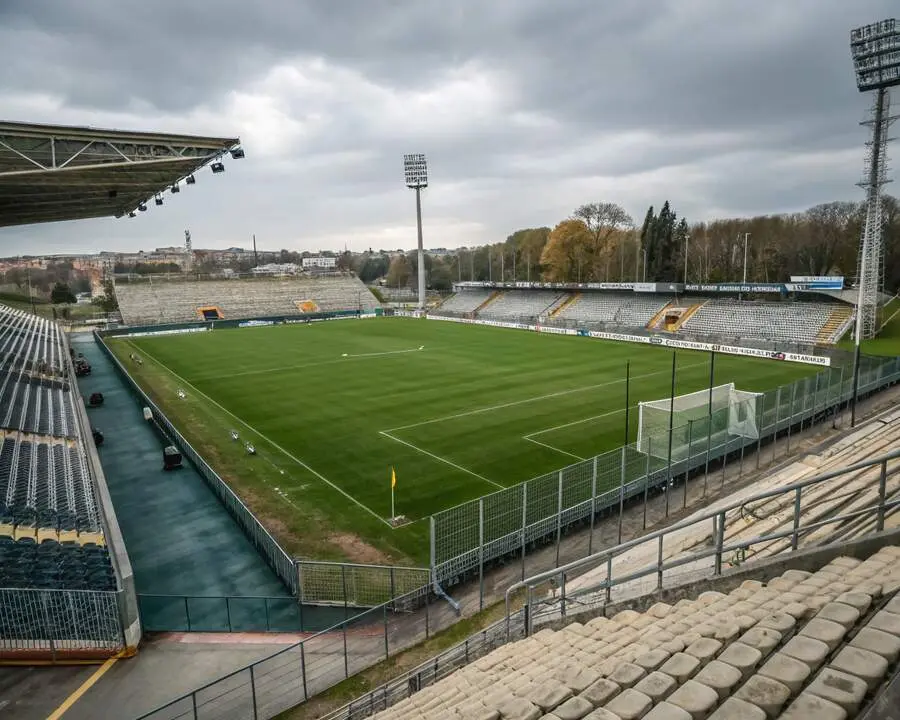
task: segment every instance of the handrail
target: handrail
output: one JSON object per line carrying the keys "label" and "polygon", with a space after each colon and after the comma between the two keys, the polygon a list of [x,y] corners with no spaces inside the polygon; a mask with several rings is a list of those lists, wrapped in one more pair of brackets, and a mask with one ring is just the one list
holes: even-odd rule
{"label": "handrail", "polygon": [[[716,529],[716,547],[705,556],[713,555],[717,557],[716,567],[720,567],[722,554],[733,547],[724,545],[724,521],[726,513],[755,502],[798,491],[847,474],[879,465],[883,465],[882,484],[885,479],[887,462],[900,458],[900,448],[883,455],[840,468],[803,480],[766,491],[716,509],[697,517],[691,517],[674,524],[555,568],[516,582],[507,589],[505,595],[506,615],[510,617],[510,598],[513,592],[525,588],[531,589],[542,583],[580,569],[590,569],[604,562],[609,566],[614,558],[634,547],[656,540],[661,540],[666,536],[681,530],[713,521]],[[613,584],[611,576],[601,586],[610,589],[613,585],[662,571],[665,565],[661,557],[655,565],[633,572]],[[801,530],[795,517],[795,527],[790,531],[785,531],[782,536],[792,536]],[[691,554],[690,561],[702,559],[703,554]],[[778,539],[773,534],[756,539]],[[752,541],[744,540],[736,546],[750,545]],[[565,603],[565,590],[563,582],[561,602]],[[882,512],[886,506],[882,497]],[[834,523],[836,518],[829,518],[828,522]],[[819,527],[822,523],[814,523],[815,527]],[[810,527],[802,527],[805,532]]]}

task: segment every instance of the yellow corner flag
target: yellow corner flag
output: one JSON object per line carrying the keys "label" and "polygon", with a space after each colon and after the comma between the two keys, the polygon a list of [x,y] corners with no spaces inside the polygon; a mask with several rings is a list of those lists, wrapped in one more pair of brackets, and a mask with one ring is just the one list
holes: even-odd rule
{"label": "yellow corner flag", "polygon": [[391,483],[391,487],[392,491],[395,488],[396,484],[396,474],[394,468],[392,467]]}

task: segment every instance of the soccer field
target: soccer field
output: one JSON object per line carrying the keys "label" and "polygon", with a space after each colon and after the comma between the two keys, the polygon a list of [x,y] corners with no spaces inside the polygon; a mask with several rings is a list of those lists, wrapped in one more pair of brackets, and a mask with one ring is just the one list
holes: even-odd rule
{"label": "soccer field", "polygon": [[[386,318],[312,324],[220,330],[175,336],[112,339],[108,343],[121,361],[195,446],[245,500],[290,551],[313,558],[424,563],[428,559],[427,515],[622,445],[625,436],[625,364],[630,361],[630,438],[636,437],[638,402],[670,396],[672,350],[651,346],[404,318]],[[814,367],[717,354],[714,384],[735,382],[739,389],[764,391],[817,371]],[[709,386],[709,354],[678,350],[676,394],[692,392]],[[408,517],[410,525],[394,529],[391,524],[391,467],[396,471],[396,514]],[[256,445],[259,454],[251,458],[229,437],[232,428]],[[142,366],[128,360],[131,352],[142,356]]]}

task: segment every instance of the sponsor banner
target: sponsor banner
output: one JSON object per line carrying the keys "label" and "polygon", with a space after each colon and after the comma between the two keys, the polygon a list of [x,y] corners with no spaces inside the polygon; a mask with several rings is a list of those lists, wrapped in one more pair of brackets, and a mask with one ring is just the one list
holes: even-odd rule
{"label": "sponsor banner", "polygon": [[201,326],[199,327],[173,328],[160,330],[136,332],[127,333],[127,337],[157,336],[160,335],[170,335],[192,333],[205,332],[211,329],[207,326]]}
{"label": "sponsor banner", "polygon": [[636,283],[626,282],[615,283],[611,282],[591,283],[556,283],[524,282],[520,281],[510,282],[466,281],[453,283],[455,289],[462,288],[523,289],[577,290],[582,289],[611,290],[632,290]]}
{"label": "sponsor banner", "polygon": [[787,287],[781,283],[721,283],[717,284],[686,284],[684,287],[685,291],[697,292],[756,293],[782,293],[787,291]]}
{"label": "sponsor banner", "polygon": [[831,365],[831,358],[797,353],[708,343],[658,336],[647,336],[578,329],[562,328],[489,320],[428,315],[428,319],[455,322],[464,324],[483,325],[533,331],[544,333],[587,336],[597,339],[655,345],[688,350],[695,350],[769,359],[827,367]]}
{"label": "sponsor banner", "polygon": [[275,321],[271,320],[249,320],[249,321],[238,322],[238,327],[242,328],[251,327],[256,327],[271,326],[275,324]]}

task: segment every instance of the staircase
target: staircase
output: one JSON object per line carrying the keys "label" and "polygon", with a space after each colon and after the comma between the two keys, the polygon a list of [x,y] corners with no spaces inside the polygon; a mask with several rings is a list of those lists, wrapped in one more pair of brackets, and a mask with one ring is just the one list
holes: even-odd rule
{"label": "staircase", "polygon": [[581,292],[577,292],[568,296],[565,300],[550,311],[549,316],[551,319],[556,317],[567,308],[575,304],[581,297]]}
{"label": "staircase", "polygon": [[649,322],[646,327],[649,329],[664,329],[658,326],[664,321],[666,311],[676,305],[675,301],[671,301],[662,308]]}
{"label": "staircase", "polygon": [[690,307],[683,313],[674,327],[672,331],[678,331],[690,317],[698,311],[707,301],[703,301],[703,302],[695,304]]}
{"label": "staircase", "polygon": [[832,310],[831,314],[820,330],[816,338],[816,344],[831,344],[839,340],[838,334],[843,334],[842,329],[846,332],[845,326],[853,313],[851,306],[838,306]]}
{"label": "staircase", "polygon": [[478,306],[473,312],[473,317],[477,316],[483,310],[500,297],[502,291],[493,291],[487,299]]}

